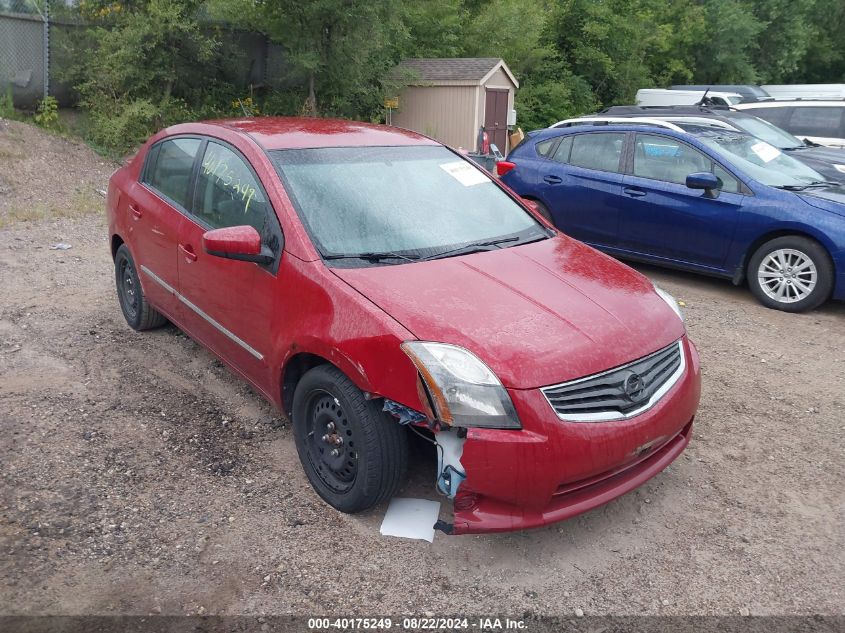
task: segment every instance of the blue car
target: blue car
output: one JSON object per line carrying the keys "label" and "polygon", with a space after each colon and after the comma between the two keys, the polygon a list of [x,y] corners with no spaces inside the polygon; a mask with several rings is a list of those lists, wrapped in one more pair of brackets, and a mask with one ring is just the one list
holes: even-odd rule
{"label": "blue car", "polygon": [[565,233],[617,257],[685,269],[732,279],[736,285],[747,279],[750,289],[765,306],[793,313],[813,309],[830,298],[845,300],[845,187],[827,181],[813,169],[750,134],[706,127],[687,126],[684,131],[628,123],[591,125],[534,131],[497,167],[502,181],[524,198],[535,201],[539,211]]}

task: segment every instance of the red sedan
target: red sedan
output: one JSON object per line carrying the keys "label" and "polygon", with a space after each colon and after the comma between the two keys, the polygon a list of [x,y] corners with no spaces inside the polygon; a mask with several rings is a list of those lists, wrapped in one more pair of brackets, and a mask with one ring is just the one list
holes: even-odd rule
{"label": "red sedan", "polygon": [[336,120],[261,118],[177,125],[152,136],[132,161],[112,176],[106,202],[119,303],[129,325],[139,331],[171,321],[206,347],[291,418],[300,461],[316,492],[338,511],[357,512],[384,501],[400,490],[407,467],[409,425],[438,444],[438,490],[454,500],[454,519],[437,527],[454,534],[513,530],[540,526],[582,513],[635,488],[670,464],[687,446],[700,393],[699,361],[675,301],[634,270],[554,230],[505,187],[459,154],[424,136],[394,128]]}

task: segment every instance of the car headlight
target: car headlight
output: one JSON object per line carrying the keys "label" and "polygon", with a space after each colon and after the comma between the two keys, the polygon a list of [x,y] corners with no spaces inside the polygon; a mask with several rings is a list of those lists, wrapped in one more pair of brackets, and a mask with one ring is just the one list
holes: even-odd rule
{"label": "car headlight", "polygon": [[833,167],[838,171],[842,173],[845,173],[845,165],[841,164],[833,164]]}
{"label": "car headlight", "polygon": [[406,341],[400,347],[408,355],[416,367],[432,404],[435,416],[443,423],[458,427],[475,427],[509,429],[522,428],[509,395],[499,380],[486,364],[466,349],[449,344],[415,341]]}
{"label": "car headlight", "polygon": [[668,304],[683,322],[684,318],[683,314],[677,301],[673,296],[660,288],[656,285],[654,285],[654,289],[657,294]]}

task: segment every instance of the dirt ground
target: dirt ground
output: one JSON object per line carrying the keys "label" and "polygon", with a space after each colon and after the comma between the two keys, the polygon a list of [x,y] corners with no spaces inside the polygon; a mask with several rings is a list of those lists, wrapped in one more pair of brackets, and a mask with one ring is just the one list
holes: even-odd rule
{"label": "dirt ground", "polygon": [[[354,517],[335,513],[312,492],[298,463],[289,424],[209,354],[172,326],[140,335],[128,329],[117,305],[103,213],[25,221],[27,204],[60,210],[104,187],[111,168],[83,146],[44,135],[26,126],[0,122],[0,217],[12,217],[0,234],[0,611],[6,614],[439,614],[476,613],[572,615],[578,608],[586,614],[842,614],[845,592],[845,304],[830,304],[811,314],[792,315],[766,309],[728,282],[646,267],[639,268],[684,302],[689,332],[701,351],[705,388],[691,446],[675,464],[640,489],[583,516],[542,530],[494,536],[436,537],[433,544],[379,536],[384,506]],[[433,458],[420,448],[404,495],[435,498]],[[50,250],[58,242],[72,244],[71,250]]]}

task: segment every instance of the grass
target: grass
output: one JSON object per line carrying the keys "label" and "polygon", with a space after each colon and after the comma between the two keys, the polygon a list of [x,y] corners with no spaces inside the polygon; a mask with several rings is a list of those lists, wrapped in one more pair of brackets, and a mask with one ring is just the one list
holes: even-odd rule
{"label": "grass", "polygon": [[62,207],[39,205],[24,208],[20,207],[12,207],[6,214],[0,214],[0,229],[8,228],[17,224],[64,218],[78,218],[104,212],[104,199],[93,190],[87,189],[75,193],[67,205]]}

